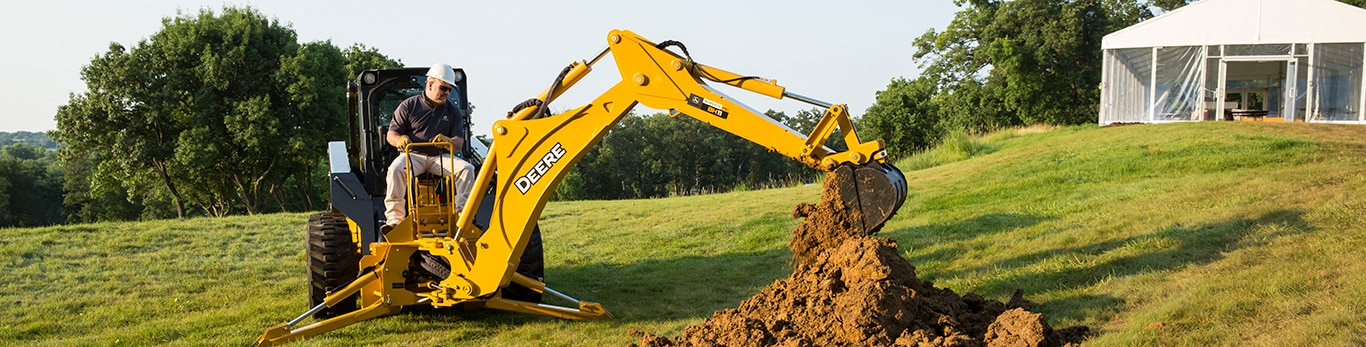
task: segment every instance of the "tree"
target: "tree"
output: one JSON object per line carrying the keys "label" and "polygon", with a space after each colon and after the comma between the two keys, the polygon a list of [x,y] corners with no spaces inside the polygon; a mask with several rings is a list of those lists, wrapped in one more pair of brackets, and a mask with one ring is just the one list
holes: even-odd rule
{"label": "tree", "polygon": [[[91,179],[90,183],[68,182],[69,189],[91,188],[89,194],[68,199],[71,204],[104,203],[119,195],[142,206],[141,217],[156,218],[190,213],[216,215],[312,209],[326,188],[309,182],[321,182],[325,142],[346,135],[345,85],[350,69],[362,69],[395,62],[362,45],[351,46],[349,55],[327,41],[298,44],[294,30],[250,8],[227,7],[219,13],[206,10],[164,19],[160,31],[130,48],[115,43],[81,72],[89,90],[70,97],[68,104],[59,108],[54,138],[70,149],[62,163],[87,171],[78,176]],[[79,206],[81,218],[104,218]]]}
{"label": "tree", "polygon": [[62,203],[67,223],[83,223],[112,220],[126,220],[135,219],[142,214],[143,206],[133,202],[122,182],[109,175],[102,176],[94,175],[95,163],[89,156],[94,154],[89,151],[74,151],[64,148],[57,152],[57,165],[63,172],[62,187]]}
{"label": "tree", "polygon": [[[162,107],[180,115],[185,127],[173,142],[173,160],[183,174],[177,178],[186,182],[186,197],[211,215],[227,215],[239,207],[250,215],[260,209],[263,190],[274,189],[284,174],[274,171],[292,167],[302,144],[314,139],[291,137],[289,131],[297,128],[300,117],[290,112],[290,97],[297,92],[287,90],[278,77],[282,64],[300,51],[293,30],[269,20],[255,11],[227,8],[221,16],[202,10],[197,17],[183,16],[164,23],[162,30],[151,37],[150,44],[140,47],[153,51],[153,59],[168,70],[183,72],[166,79],[167,89],[184,97],[164,96]],[[155,71],[137,71],[142,74],[155,74]]]}
{"label": "tree", "polygon": [[1165,11],[1171,11],[1189,4],[1193,0],[1152,0],[1152,5]]}
{"label": "tree", "polygon": [[133,70],[150,66],[150,52],[144,50],[132,53],[118,43],[111,43],[108,52],[96,58],[81,71],[88,89],[84,95],[71,95],[68,104],[59,107],[56,117],[58,128],[50,134],[68,150],[76,152],[71,156],[93,158],[97,176],[157,177],[170,195],[177,215],[184,216],[184,205],[177,188],[178,181],[172,180],[173,164],[170,160],[175,147],[175,139],[185,126],[180,119],[185,118],[171,109],[162,107],[170,97],[153,85],[153,80],[162,80],[185,72],[168,71],[155,75],[138,73]]}
{"label": "tree", "polygon": [[[11,185],[7,177],[9,169],[0,168],[0,211],[5,211],[7,215],[10,210],[10,195]],[[8,216],[0,216],[0,226],[8,226],[10,222]]]}
{"label": "tree", "polygon": [[359,75],[361,71],[372,69],[379,69],[398,68],[404,66],[400,60],[392,59],[379,52],[376,48],[370,47],[360,43],[355,43],[342,52],[346,61],[347,78],[354,78]]}
{"label": "tree", "polygon": [[28,143],[20,142],[0,148],[0,227],[9,226],[36,226],[58,224],[64,221],[61,199],[61,172],[53,167],[54,154],[50,151]]}
{"label": "tree", "polygon": [[938,107],[931,101],[937,91],[937,87],[927,79],[908,80],[900,78],[893,80],[885,90],[877,92],[875,103],[870,106],[859,122],[859,129],[867,134],[867,138],[879,138],[884,140],[889,154],[895,157],[911,153],[928,147],[937,142],[940,132],[939,128]]}
{"label": "tree", "polygon": [[[1092,119],[1099,99],[1097,87],[1100,76],[1100,38],[1114,28],[1105,5],[1100,0],[1038,0],[994,1],[981,0],[968,3],[944,32],[929,31],[915,41],[918,50],[914,58],[928,63],[924,75],[941,88],[943,99],[968,98],[973,100],[944,100],[944,102],[963,104],[1000,103],[987,108],[1001,114],[983,114],[977,109],[944,109],[945,112],[969,112],[950,115],[944,118],[962,121],[969,130],[984,130],[996,127],[1038,123],[1051,124],[1080,124]],[[955,92],[964,90],[976,92],[959,95]]]}
{"label": "tree", "polygon": [[877,100],[859,122],[885,140],[893,155],[902,155],[931,146],[945,133],[952,130],[979,132],[1005,127],[1032,124],[1080,124],[1092,121],[1098,104],[1101,61],[1100,43],[1103,35],[1151,17],[1151,2],[1127,0],[959,0],[961,9],[943,31],[931,29],[913,41],[918,51],[911,57],[922,66],[921,76],[913,80],[894,79],[885,90],[878,92]]}

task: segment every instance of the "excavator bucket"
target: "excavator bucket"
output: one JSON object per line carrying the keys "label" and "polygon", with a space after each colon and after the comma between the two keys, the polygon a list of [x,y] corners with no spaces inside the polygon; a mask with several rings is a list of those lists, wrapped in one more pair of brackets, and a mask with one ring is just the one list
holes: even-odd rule
{"label": "excavator bucket", "polygon": [[838,186],[841,200],[848,211],[856,215],[856,225],[865,236],[876,233],[897,211],[905,200],[907,192],[907,183],[903,173],[896,167],[886,163],[871,162],[863,165],[848,164],[839,166],[830,173]]}

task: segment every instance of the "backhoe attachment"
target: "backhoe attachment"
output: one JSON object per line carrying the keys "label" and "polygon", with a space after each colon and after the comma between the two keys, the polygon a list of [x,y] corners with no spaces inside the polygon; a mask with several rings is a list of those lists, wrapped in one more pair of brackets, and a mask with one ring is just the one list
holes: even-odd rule
{"label": "backhoe attachment", "polygon": [[[834,180],[841,192],[838,201],[857,225],[852,226],[867,234],[877,232],[897,212],[907,195],[907,183],[901,171],[891,165],[882,140],[862,141],[858,136],[846,105],[828,103],[787,91],[774,80],[738,74],[695,62],[681,42],[667,41],[656,43],[625,30],[613,30],[607,36],[608,47],[589,60],[571,63],[538,97],[525,101],[492,125],[492,141],[461,211],[447,197],[456,188],[447,181],[446,188],[425,187],[409,173],[409,216],[391,228],[384,228],[370,240],[352,235],[358,247],[360,275],[352,284],[330,291],[322,303],[300,317],[268,329],[257,341],[258,345],[271,345],[318,334],[367,319],[397,313],[405,305],[489,308],[579,320],[612,318],[600,304],[578,300],[546,287],[543,279],[518,270],[529,247],[540,251],[539,220],[556,187],[580,158],[637,105],[668,112],[670,117],[688,116],[828,174],[827,180]],[[795,100],[825,109],[811,133],[804,134],[739,102],[714,88],[724,85],[774,98]],[[622,79],[587,104],[551,115],[549,104],[577,83],[610,53]],[[358,300],[360,309],[296,328],[307,316],[350,300]],[[566,307],[547,305],[509,294],[512,284],[572,303]],[[353,231],[373,215],[347,215]],[[333,172],[350,172],[344,159],[332,162]]]}

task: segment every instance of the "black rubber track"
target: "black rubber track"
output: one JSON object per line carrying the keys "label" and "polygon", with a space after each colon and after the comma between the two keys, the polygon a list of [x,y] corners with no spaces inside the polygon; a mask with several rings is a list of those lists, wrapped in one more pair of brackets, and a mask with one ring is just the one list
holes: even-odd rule
{"label": "black rubber track", "polygon": [[[311,214],[307,225],[306,248],[306,259],[309,275],[310,308],[323,302],[329,290],[339,289],[357,278],[359,270],[359,256],[357,247],[354,243],[344,215],[333,212]],[[316,312],[313,316],[319,319],[326,319],[354,311],[358,309],[358,293],[333,306]]]}

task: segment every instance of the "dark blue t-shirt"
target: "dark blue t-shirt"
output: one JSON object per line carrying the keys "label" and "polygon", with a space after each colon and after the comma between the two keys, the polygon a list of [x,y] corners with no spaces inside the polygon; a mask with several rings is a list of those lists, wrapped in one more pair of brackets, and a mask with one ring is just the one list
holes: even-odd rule
{"label": "dark blue t-shirt", "polygon": [[[439,106],[432,103],[423,94],[419,94],[402,101],[395,110],[389,129],[401,135],[408,135],[412,142],[428,142],[438,134],[443,134],[449,137],[465,137],[466,130],[465,117],[461,110],[449,101]],[[442,152],[433,147],[422,147],[414,149],[416,153],[428,155],[438,155]]]}

